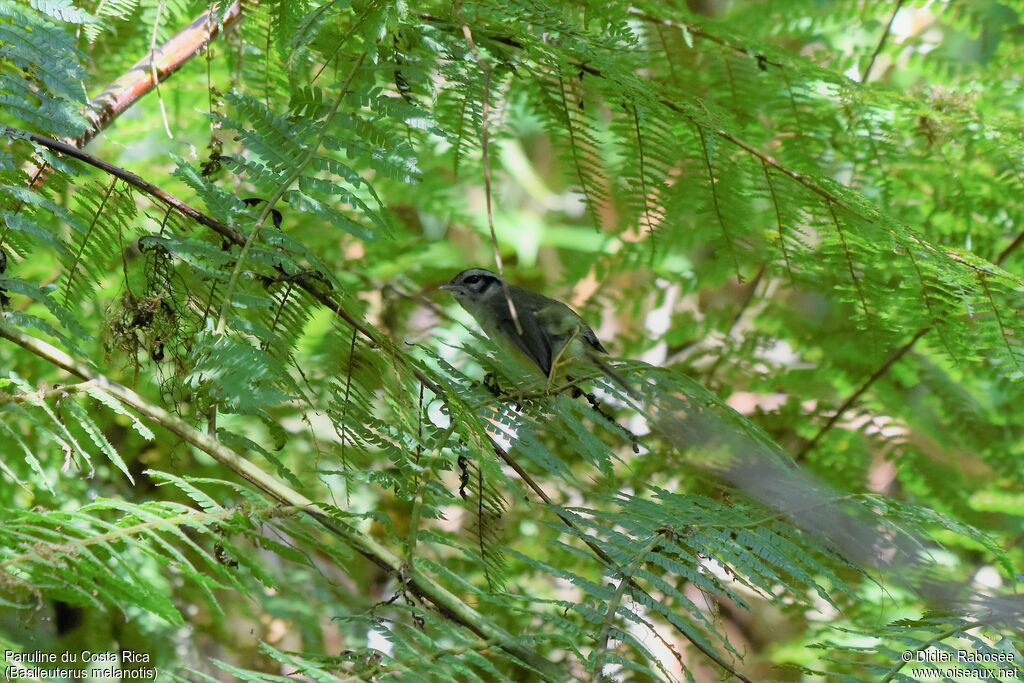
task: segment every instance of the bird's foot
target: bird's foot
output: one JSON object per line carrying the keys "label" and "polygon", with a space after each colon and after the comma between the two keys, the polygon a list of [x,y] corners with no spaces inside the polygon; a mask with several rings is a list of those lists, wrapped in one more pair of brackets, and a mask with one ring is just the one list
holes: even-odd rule
{"label": "bird's foot", "polygon": [[494,373],[489,372],[485,374],[483,381],[483,386],[496,397],[500,397],[502,394],[502,390]]}
{"label": "bird's foot", "polygon": [[495,374],[488,372],[483,379],[482,386],[488,390],[494,397],[500,401],[507,402],[514,402],[517,409],[521,409],[522,402],[526,400],[536,398],[536,395],[529,392],[515,389],[505,389],[501,387]]}

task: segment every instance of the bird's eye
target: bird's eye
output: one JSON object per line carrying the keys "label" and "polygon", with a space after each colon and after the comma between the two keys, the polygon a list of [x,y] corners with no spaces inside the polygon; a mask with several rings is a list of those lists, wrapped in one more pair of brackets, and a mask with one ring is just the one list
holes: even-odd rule
{"label": "bird's eye", "polygon": [[470,284],[470,285],[478,283],[482,278],[478,275],[472,275],[465,279],[466,284]]}

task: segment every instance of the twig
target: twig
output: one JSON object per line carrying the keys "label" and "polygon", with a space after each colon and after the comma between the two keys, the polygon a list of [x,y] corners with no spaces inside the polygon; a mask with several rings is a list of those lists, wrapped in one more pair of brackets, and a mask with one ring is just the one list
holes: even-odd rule
{"label": "twig", "polygon": [[770,66],[784,69],[786,65],[768,59],[764,54],[758,53],[738,43],[730,41],[707,31],[695,24],[689,24],[675,21],[665,18],[657,17],[632,7],[628,13],[646,23],[650,23],[660,27],[665,26],[672,27],[717,44],[730,50],[739,55],[756,59],[759,65]]}
{"label": "twig", "polygon": [[354,79],[358,73],[367,55],[363,51],[355,62],[332,107],[326,116],[316,137],[300,161],[264,204],[262,211],[248,236],[236,261],[235,266],[226,286],[216,328],[218,334],[223,333],[226,327],[226,319],[231,307],[233,294],[249,253],[258,236],[264,222],[273,210],[276,203],[294,182],[299,178],[306,167],[314,158],[327,134],[331,124]]}
{"label": "twig", "polygon": [[160,0],[158,4],[155,17],[151,36],[150,47],[150,68],[153,85],[156,91],[163,123],[168,138],[173,139],[173,135],[171,131],[164,101],[159,86],[159,77],[155,57],[157,36],[160,23],[160,19],[166,4],[166,0]]}
{"label": "twig", "polygon": [[890,368],[912,349],[918,340],[930,331],[932,327],[926,327],[918,331],[908,342],[891,354],[887,360],[852,394],[846,399],[813,438],[800,449],[794,458],[798,461],[815,448],[822,438],[875,382],[887,373]]}
{"label": "twig", "polygon": [[33,403],[55,397],[60,398],[73,394],[83,392],[87,392],[94,388],[96,383],[91,381],[84,381],[68,385],[57,385],[48,389],[41,389],[32,393],[27,393],[9,394],[0,392],[0,403]]}
{"label": "twig", "polygon": [[[517,332],[522,337],[523,329],[507,283],[504,276],[503,263],[496,235],[493,216],[491,174],[489,151],[489,99],[492,67],[479,51],[474,42],[471,30],[467,24],[463,23],[462,30],[472,55],[483,73],[483,85],[481,119],[481,150],[485,192],[486,212],[494,257],[504,296]],[[461,6],[457,5],[455,10],[461,14]]]}
{"label": "twig", "polygon": [[646,559],[647,554],[653,551],[661,540],[661,534],[656,532],[647,544],[638,552],[628,566],[618,571],[621,576],[620,582],[611,600],[607,602],[606,612],[593,656],[592,683],[600,683],[604,678],[601,671],[601,662],[608,648],[608,642],[615,615],[626,589],[629,585],[635,572]]}
{"label": "twig", "polygon": [[891,32],[892,26],[897,15],[901,9],[905,0],[897,0],[891,16],[880,38],[878,43],[865,68],[861,78],[862,83],[867,82],[876,60],[883,48]]}
{"label": "twig", "polygon": [[[756,291],[766,271],[766,265],[762,264],[753,278],[747,286],[747,290],[733,319],[725,335],[722,343],[723,349],[729,343],[754,300]],[[714,361],[704,376],[703,385],[711,386],[713,379],[726,358],[726,353],[718,353]]]}
{"label": "twig", "polygon": [[79,160],[122,180],[200,224],[212,229],[223,237],[241,246],[245,241],[241,234],[205,214],[137,175],[120,167],[116,166],[83,151],[74,145],[11,127],[5,127],[0,130],[11,137],[25,139],[59,153]]}

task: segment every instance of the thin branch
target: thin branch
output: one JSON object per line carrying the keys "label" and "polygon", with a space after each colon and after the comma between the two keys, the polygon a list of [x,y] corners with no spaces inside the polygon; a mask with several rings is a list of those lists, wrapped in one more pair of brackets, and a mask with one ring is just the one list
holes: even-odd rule
{"label": "thin branch", "polygon": [[32,393],[26,393],[8,394],[0,391],[0,403],[34,403],[54,397],[63,398],[73,394],[90,391],[95,386],[95,382],[88,381],[67,385],[57,385],[48,389],[41,389]]}
{"label": "thin branch", "polygon": [[679,22],[655,16],[638,9],[631,8],[628,13],[646,23],[654,24],[658,27],[672,27],[689,34],[717,44],[739,55],[757,59],[758,65],[771,66],[784,69],[786,65],[768,59],[764,54],[758,53],[738,43],[708,32],[698,25]]}
{"label": "thin branch", "polygon": [[273,210],[276,203],[303,172],[316,155],[354,79],[359,72],[366,57],[366,53],[362,52],[356,61],[338,94],[333,106],[327,114],[315,139],[310,145],[304,156],[266,202],[256,222],[244,243],[226,287],[215,331],[219,334],[225,331],[227,315],[231,308],[233,295],[251,248],[257,240],[263,224]]}
{"label": "thin branch", "polygon": [[[323,527],[383,570],[396,575],[402,567],[402,560],[374,539],[336,517],[303,495],[267,473],[231,449],[141,396],[132,390],[103,376],[59,349],[0,322],[0,336],[82,380],[94,382],[94,389],[135,410],[192,446],[206,453],[276,501],[302,510]],[[493,640],[505,650],[541,673],[546,680],[562,680],[566,677],[550,662],[524,646],[512,635],[485,617],[434,580],[408,566],[404,580],[416,594],[432,603],[448,618],[465,627],[482,638]]]}
{"label": "thin branch", "polygon": [[83,151],[76,146],[15,128],[5,127],[1,129],[5,135],[15,138],[26,139],[51,150],[84,162],[122,180],[200,224],[212,229],[223,237],[240,246],[246,242],[241,234],[201,212],[165,191],[131,172],[100,159]]}
{"label": "thin branch", "polygon": [[[465,22],[462,26],[462,31],[471,52],[483,74],[483,85],[481,119],[481,150],[485,192],[486,211],[493,253],[504,296],[517,333],[522,337],[523,329],[507,283],[505,279],[502,259],[496,235],[493,216],[492,197],[491,170],[489,151],[489,117],[490,85],[492,74],[492,67],[479,51],[474,42],[470,27]],[[457,5],[457,12],[461,12],[461,7]]]}
{"label": "thin branch", "polygon": [[816,433],[814,437],[799,450],[795,458],[798,461],[815,448],[822,438],[875,382],[887,373],[889,369],[911,350],[918,340],[930,331],[932,327],[926,327],[918,331],[908,342],[891,354],[885,362],[852,394],[844,401],[821,429]]}
{"label": "thin branch", "polygon": [[[756,291],[766,271],[766,265],[762,264],[755,275],[746,287],[746,292],[726,332],[722,344],[723,350],[734,336],[755,298]],[[715,359],[705,376],[704,385],[710,386],[717,372],[728,355],[723,352],[717,354]]]}
{"label": "thin branch", "polygon": [[160,81],[155,58],[156,47],[156,43],[161,16],[165,8],[166,0],[160,0],[158,4],[155,17],[151,36],[150,47],[150,69],[153,85],[156,91],[163,123],[168,138],[173,139],[174,137],[171,131],[165,104],[159,86]]}
{"label": "thin branch", "polygon": [[[577,536],[609,569],[617,571],[618,566],[610,555],[606,552],[595,542],[586,537],[567,513],[562,510],[532,478],[515,459],[510,456],[498,443],[492,440],[492,446],[495,451],[534,491],[567,527],[575,531]],[[750,679],[737,671],[717,653],[684,631],[677,629],[695,648],[735,678],[746,683],[753,683]],[[646,592],[630,577],[624,581],[629,585],[630,589],[642,593]]]}
{"label": "thin branch", "polygon": [[625,591],[637,569],[643,564],[648,554],[654,550],[661,540],[661,534],[656,532],[653,536],[635,556],[628,566],[618,571],[621,576],[620,582],[611,600],[607,602],[606,612],[597,641],[597,645],[593,655],[592,683],[599,683],[604,680],[601,668],[603,659],[607,650],[611,627]]}
{"label": "thin branch", "polygon": [[1024,230],[1022,230],[997,256],[994,262],[997,265],[1002,265],[1004,261],[1024,243]]}
{"label": "thin branch", "polygon": [[903,5],[905,0],[897,0],[895,7],[874,51],[871,56],[867,64],[861,77],[861,82],[863,83],[868,81],[871,71],[889,36],[896,17]]}

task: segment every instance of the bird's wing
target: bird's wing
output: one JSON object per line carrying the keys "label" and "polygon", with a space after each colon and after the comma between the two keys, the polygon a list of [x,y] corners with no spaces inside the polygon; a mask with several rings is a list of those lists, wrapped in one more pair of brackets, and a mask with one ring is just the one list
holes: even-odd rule
{"label": "bird's wing", "polygon": [[520,351],[533,361],[546,375],[550,373],[555,357],[569,340],[578,335],[585,343],[598,352],[607,353],[589,326],[570,308],[557,300],[517,287],[510,287],[517,307],[517,314],[521,330],[521,335],[504,299],[499,307],[500,313],[495,322],[501,337],[509,340]]}
{"label": "bird's wing", "polygon": [[503,301],[499,308],[500,312],[495,321],[502,338],[507,339],[520,351],[535,363],[546,375],[550,373],[555,343],[545,326],[542,318],[536,314],[549,303],[557,303],[547,298],[527,292],[530,296],[516,295],[517,313],[521,334],[508,308],[507,303]]}
{"label": "bird's wing", "polygon": [[574,337],[578,337],[585,345],[598,352],[603,353],[608,353],[594,332],[578,314],[562,302],[544,297],[545,302],[537,312],[537,316],[542,322],[551,339],[551,346],[557,351],[564,344]]}

